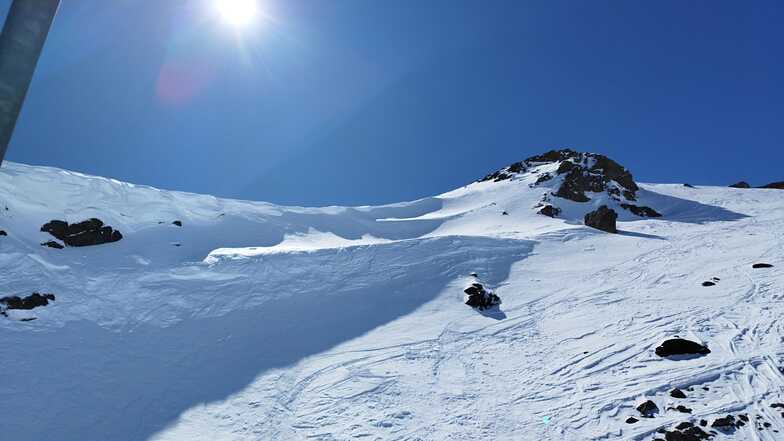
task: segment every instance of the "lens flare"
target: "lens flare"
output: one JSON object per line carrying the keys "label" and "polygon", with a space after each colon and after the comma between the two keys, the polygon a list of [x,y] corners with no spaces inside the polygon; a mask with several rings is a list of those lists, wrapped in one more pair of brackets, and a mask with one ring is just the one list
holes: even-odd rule
{"label": "lens flare", "polygon": [[233,27],[242,28],[246,27],[255,21],[259,13],[258,6],[258,0],[215,0],[216,9],[224,21]]}

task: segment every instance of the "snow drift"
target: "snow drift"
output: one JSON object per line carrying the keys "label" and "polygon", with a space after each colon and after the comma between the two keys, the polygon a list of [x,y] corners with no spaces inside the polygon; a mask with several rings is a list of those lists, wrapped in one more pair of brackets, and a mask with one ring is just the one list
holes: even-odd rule
{"label": "snow drift", "polygon": [[[1,306],[0,331],[6,350],[0,362],[4,378],[1,384],[2,440],[277,440],[281,439],[522,440],[653,439],[703,431],[717,439],[781,439],[784,421],[776,404],[782,402],[784,282],[784,202],[781,191],[637,183],[627,169],[600,155],[559,150],[525,160],[455,191],[415,201],[385,206],[302,208],[167,191],[51,168],[5,163],[0,176],[0,295],[28,308]],[[463,289],[477,279],[504,300],[499,306],[481,311],[464,305]],[[711,353],[697,357],[658,357],[655,348],[675,337],[707,345]],[[584,227],[584,215],[605,205],[618,212],[617,235]],[[660,410],[648,419],[636,409],[648,400]],[[51,298],[28,297],[35,293],[53,293]],[[685,399],[669,394],[677,387]]]}

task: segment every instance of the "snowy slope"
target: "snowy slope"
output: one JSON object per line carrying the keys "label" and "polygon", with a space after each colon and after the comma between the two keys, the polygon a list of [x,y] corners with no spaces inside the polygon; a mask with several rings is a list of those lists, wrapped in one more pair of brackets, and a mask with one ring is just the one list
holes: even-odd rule
{"label": "snowy slope", "polygon": [[[784,194],[781,190],[642,185],[637,200],[664,215],[651,220],[620,212],[619,235],[610,235],[581,225],[582,214],[608,200],[559,201],[564,213],[553,220],[534,211],[551,187],[532,185],[549,164],[511,180],[478,182],[442,195],[411,202],[377,207],[299,208],[166,191],[56,169],[5,163],[0,170],[0,228],[9,234],[0,238],[0,296],[50,292],[58,297],[52,304],[28,311],[9,311],[0,321],[6,356],[1,358],[0,413],[4,416],[0,440],[351,440],[525,440],[652,439],[681,422],[745,413],[759,421],[713,439],[784,439],[784,418],[770,404],[783,401],[784,331],[779,319],[784,311]],[[125,236],[119,243],[60,250],[39,246],[52,237],[38,229],[50,219],[76,222],[96,216]],[[712,352],[706,357],[677,361],[656,357],[654,347],[673,335],[707,343]],[[480,312],[463,305],[463,290],[473,271],[504,300],[500,309]],[[630,425],[624,422],[646,398],[657,402],[662,414]],[[674,387],[691,390],[683,401],[670,398],[667,392]],[[692,415],[665,409],[676,404],[689,406]],[[770,269],[751,269],[757,261],[773,264]],[[712,277],[721,278],[715,287],[700,286]]]}

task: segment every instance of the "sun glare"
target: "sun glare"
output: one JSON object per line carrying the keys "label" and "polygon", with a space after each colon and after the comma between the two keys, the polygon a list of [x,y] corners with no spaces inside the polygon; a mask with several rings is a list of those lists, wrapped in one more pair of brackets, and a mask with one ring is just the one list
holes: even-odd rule
{"label": "sun glare", "polygon": [[247,26],[254,22],[258,15],[258,0],[215,0],[217,10],[225,22],[233,27],[242,28]]}

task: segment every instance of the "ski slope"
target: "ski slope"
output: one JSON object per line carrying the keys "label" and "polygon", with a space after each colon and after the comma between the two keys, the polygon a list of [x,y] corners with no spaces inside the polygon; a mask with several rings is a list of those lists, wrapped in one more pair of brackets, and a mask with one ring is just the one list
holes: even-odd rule
{"label": "ski slope", "polygon": [[[770,427],[749,424],[730,434],[717,432],[713,439],[784,440],[784,417],[769,404],[784,401],[784,325],[784,192],[775,189],[689,188],[679,184],[642,184],[638,200],[664,214],[653,220],[621,212],[616,236],[584,227],[582,214],[607,201],[599,198],[586,204],[562,201],[563,215],[553,220],[534,211],[548,187],[533,187],[534,173],[503,182],[478,182],[439,196],[387,206],[301,208],[167,191],[57,169],[6,163],[0,170],[0,228],[9,234],[0,238],[0,296],[50,292],[57,296],[53,304],[27,311],[11,310],[0,321],[5,356],[0,359],[0,412],[3,416],[0,440],[47,440],[652,440],[681,422],[745,413]],[[76,222],[96,216],[125,236],[119,243],[58,250],[39,245],[52,237],[38,229],[52,218]],[[655,356],[653,348],[674,335],[706,343],[713,352],[705,357],[676,361]],[[463,291],[473,272],[503,299],[500,309],[479,312],[463,304]],[[663,412],[634,424],[624,423],[647,398],[653,400]],[[693,389],[678,401],[667,395],[671,388]],[[667,409],[677,403],[693,409],[691,415]],[[751,269],[758,261],[775,265],[767,269]],[[700,285],[713,277],[721,278],[714,287]]]}

